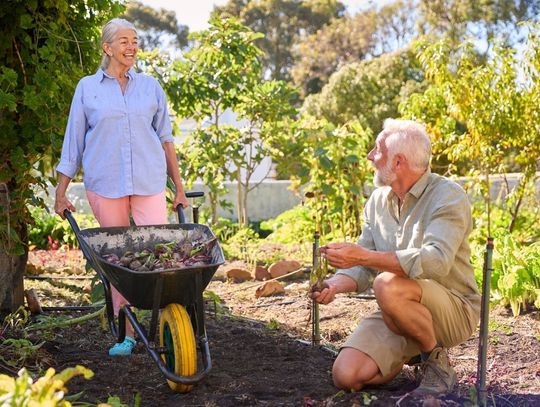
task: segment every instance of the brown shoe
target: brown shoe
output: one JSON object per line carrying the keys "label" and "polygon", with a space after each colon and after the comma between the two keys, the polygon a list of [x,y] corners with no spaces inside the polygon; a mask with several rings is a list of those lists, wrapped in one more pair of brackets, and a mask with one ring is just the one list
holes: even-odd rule
{"label": "brown shoe", "polygon": [[413,391],[413,394],[417,396],[432,395],[442,395],[451,392],[457,380],[456,374],[452,367],[450,366],[446,352],[442,347],[436,347],[431,353],[429,357],[423,364],[423,377],[418,388]]}

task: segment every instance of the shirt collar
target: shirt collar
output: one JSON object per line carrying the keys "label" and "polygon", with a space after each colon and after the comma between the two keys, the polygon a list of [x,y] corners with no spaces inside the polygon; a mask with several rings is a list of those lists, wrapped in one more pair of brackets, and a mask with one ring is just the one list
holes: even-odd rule
{"label": "shirt collar", "polygon": [[425,190],[428,185],[431,172],[432,171],[428,168],[424,173],[418,180],[411,188],[408,192],[416,198],[419,198]]}
{"label": "shirt collar", "polygon": [[[115,78],[107,73],[104,69],[100,67],[96,73],[97,74],[100,81],[104,81],[102,80],[106,77],[111,79],[115,79]],[[131,80],[133,80],[135,76],[135,72],[134,68],[131,68],[127,71],[126,76]]]}
{"label": "shirt collar", "polygon": [[[432,171],[428,168],[424,173],[411,188],[408,192],[410,194],[417,199],[421,196],[427,187],[429,183],[429,179]],[[387,199],[391,201],[393,199],[397,199],[397,196],[389,186],[388,191]]]}

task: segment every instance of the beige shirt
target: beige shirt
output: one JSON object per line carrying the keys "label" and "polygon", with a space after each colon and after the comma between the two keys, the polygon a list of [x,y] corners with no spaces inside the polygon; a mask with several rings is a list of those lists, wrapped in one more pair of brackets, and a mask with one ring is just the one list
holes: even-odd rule
{"label": "beige shirt", "polygon": [[[472,226],[471,210],[467,195],[458,184],[427,170],[406,195],[403,204],[400,209],[397,195],[388,187],[377,188],[366,203],[364,210],[364,223],[358,244],[367,249],[386,252],[395,252],[402,269],[412,279],[430,279],[439,283],[470,303],[476,312],[480,311],[480,297],[470,260],[470,251],[468,239]],[[377,272],[361,265],[345,270],[338,270],[337,274],[345,274],[356,280],[358,285],[358,292],[365,291],[370,285]]]}

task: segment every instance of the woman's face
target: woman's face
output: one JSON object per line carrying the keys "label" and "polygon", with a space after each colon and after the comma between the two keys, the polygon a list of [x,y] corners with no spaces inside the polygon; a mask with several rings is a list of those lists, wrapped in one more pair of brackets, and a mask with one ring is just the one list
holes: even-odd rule
{"label": "woman's face", "polygon": [[136,32],[128,28],[120,29],[116,32],[114,39],[111,43],[104,43],[104,51],[111,57],[110,66],[117,66],[130,69],[135,63],[138,50],[138,38]]}

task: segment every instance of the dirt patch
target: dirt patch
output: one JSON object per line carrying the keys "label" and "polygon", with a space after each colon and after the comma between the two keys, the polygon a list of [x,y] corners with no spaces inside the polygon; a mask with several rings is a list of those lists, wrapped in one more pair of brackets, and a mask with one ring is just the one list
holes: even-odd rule
{"label": "dirt patch", "polygon": [[[142,406],[356,406],[362,405],[381,406],[415,406],[430,405],[451,406],[472,405],[477,361],[477,335],[449,353],[458,375],[459,383],[454,393],[438,400],[415,400],[407,393],[415,388],[415,369],[409,366],[393,381],[385,386],[367,388],[357,393],[342,393],[332,386],[331,372],[334,355],[331,350],[339,347],[361,318],[376,308],[375,301],[341,294],[331,305],[320,307],[321,329],[324,348],[311,346],[310,302],[307,297],[305,282],[295,282],[288,285],[285,294],[277,297],[255,298],[255,283],[234,284],[213,280],[207,289],[219,297],[218,312],[208,312],[206,325],[213,365],[209,375],[188,394],[178,394],[171,391],[162,375],[142,345],[138,343],[134,356],[127,358],[109,358],[106,351],[115,340],[103,327],[99,320],[93,320],[83,325],[54,330],[53,334],[35,333],[33,339],[45,342],[41,356],[43,365],[50,365],[59,370],[81,363],[96,373],[91,380],[76,378],[68,384],[70,394],[83,392],[81,400],[93,403],[106,401],[108,396],[117,396],[131,406],[137,396]],[[540,312],[535,309],[515,319],[505,308],[497,307],[491,313],[491,327],[488,363],[489,404],[500,406],[540,406]],[[76,280],[59,281],[27,280],[26,288],[34,286],[44,305],[80,304],[84,302],[83,284]]]}

